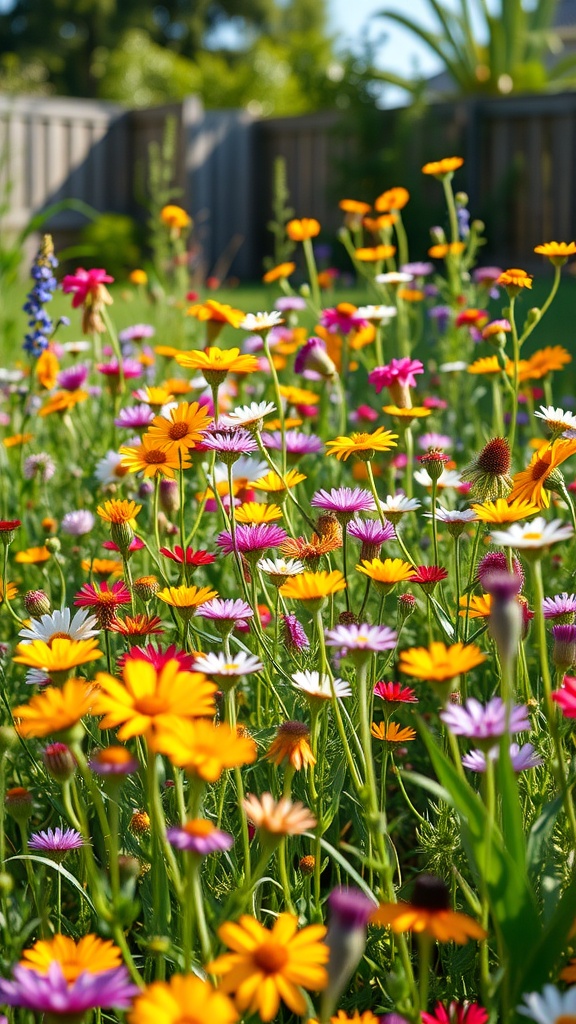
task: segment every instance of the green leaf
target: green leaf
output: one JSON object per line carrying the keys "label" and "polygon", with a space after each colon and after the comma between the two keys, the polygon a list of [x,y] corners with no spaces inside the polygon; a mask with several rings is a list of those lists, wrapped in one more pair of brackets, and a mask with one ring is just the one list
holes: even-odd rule
{"label": "green leaf", "polygon": [[[373,899],[376,907],[377,901],[373,893],[365,881],[347,860],[342,855],[338,850],[324,839],[320,838],[320,844],[354,881],[359,887],[369,898]],[[304,835],[308,838],[315,841],[317,837],[312,833],[305,832]]]}
{"label": "green leaf", "polygon": [[561,795],[547,803],[538,819],[533,824],[528,837],[526,853],[527,867],[528,873],[535,883],[541,875],[543,862],[545,858],[545,849],[552,836],[557,817],[563,805],[563,799]]}
{"label": "green leaf", "polygon": [[495,772],[497,788],[501,798],[502,818],[502,830],[505,848],[512,857],[521,872],[526,873],[526,840],[523,825],[523,819],[516,774],[513,769],[509,749],[509,741],[506,735],[501,739],[499,756],[496,765]]}
{"label": "green leaf", "polygon": [[94,913],[96,913],[95,907],[87,893],[75,877],[66,869],[61,865],[47,858],[36,855],[29,854],[27,855],[16,855],[8,858],[7,862],[18,860],[21,861],[33,861],[44,865],[54,870],[66,878],[86,901]]}
{"label": "green leaf", "polygon": [[556,910],[536,943],[533,943],[530,955],[526,959],[516,992],[517,997],[523,992],[538,991],[551,976],[556,977],[574,920],[576,901],[576,875],[574,875],[571,882],[564,891]]}

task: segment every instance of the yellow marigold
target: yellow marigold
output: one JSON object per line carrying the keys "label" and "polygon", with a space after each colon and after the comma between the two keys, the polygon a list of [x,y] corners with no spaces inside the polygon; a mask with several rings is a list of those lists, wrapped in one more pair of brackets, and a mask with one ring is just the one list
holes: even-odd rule
{"label": "yellow marigold", "polygon": [[34,440],[34,435],[31,433],[20,433],[3,438],[3,443],[6,448],[10,448],[26,444]]}
{"label": "yellow marigold", "polygon": [[566,263],[569,257],[576,254],[576,242],[569,243],[552,241],[547,243],[540,244],[534,248],[534,252],[542,255],[550,259],[551,263],[555,266],[561,266]]}
{"label": "yellow marigold", "polygon": [[40,738],[64,732],[72,728],[89,712],[95,697],[94,686],[81,679],[71,678],[66,681],[62,688],[49,686],[33,697],[28,703],[16,707],[13,713],[18,734],[24,738]]}
{"label": "yellow marigold", "polygon": [[428,255],[432,258],[442,259],[450,255],[458,255],[464,252],[466,243],[458,241],[459,242],[441,243],[435,244],[428,249]]}
{"label": "yellow marigold", "polygon": [[123,524],[127,523],[133,526],[136,517],[141,510],[142,506],[131,500],[123,499],[112,499],[107,501],[102,505],[97,507],[97,513],[104,521],[115,524]]}
{"label": "yellow marigold", "polygon": [[176,471],[190,468],[191,463],[188,451],[180,449],[177,445],[173,444],[168,448],[165,444],[161,447],[159,442],[148,434],[144,434],[141,445],[131,446],[122,446],[118,451],[123,457],[121,466],[134,473],[142,472],[145,478],[160,475],[173,479]]}
{"label": "yellow marigold", "polygon": [[367,214],[371,209],[370,204],[362,201],[350,199],[343,199],[339,201],[339,208],[345,212],[361,216]]}
{"label": "yellow marigold", "polygon": [[[167,981],[157,981],[145,987],[141,994],[137,996],[127,1018],[129,1024],[185,1024],[186,1021],[207,1022],[211,1024],[235,1024],[239,1016],[231,1000],[224,994],[215,990],[211,983],[193,974],[183,975],[175,974]],[[193,1018],[189,1017],[191,1007],[195,1008]]]}
{"label": "yellow marigold", "polygon": [[238,523],[253,524],[272,522],[282,518],[283,513],[280,507],[275,504],[266,504],[258,502],[246,502],[235,508],[235,518]]}
{"label": "yellow marigold", "polygon": [[310,605],[312,609],[320,606],[325,598],[346,588],[346,582],[340,570],[334,570],[330,572],[324,570],[315,572],[306,571],[286,582],[279,590],[279,594],[286,598],[290,598]]}
{"label": "yellow marigold", "polygon": [[[18,588],[15,583],[11,582],[7,582],[6,589],[6,595],[9,602],[16,596],[18,592]],[[4,600],[4,585],[2,580],[0,578],[0,605]]]}
{"label": "yellow marigold", "polygon": [[495,283],[515,290],[519,290],[523,288],[532,289],[533,276],[521,269],[517,268],[511,268],[501,273]]}
{"label": "yellow marigold", "polygon": [[464,164],[464,159],[460,157],[448,157],[440,160],[426,163],[422,168],[422,174],[430,175],[441,178],[452,174]]}
{"label": "yellow marigold", "polygon": [[147,436],[161,447],[165,446],[176,445],[179,450],[186,450],[194,448],[198,442],[202,440],[202,431],[206,428],[213,418],[204,405],[197,403],[180,402],[176,408],[170,409],[166,416],[160,415],[154,418],[147,431]]}
{"label": "yellow marigold", "polygon": [[120,949],[110,940],[104,940],[93,934],[88,934],[76,942],[70,937],[58,933],[51,939],[38,941],[29,949],[24,950],[20,966],[46,976],[52,963],[58,963],[67,982],[72,984],[83,972],[98,973],[118,968],[122,963],[122,955]]}
{"label": "yellow marigold", "polygon": [[401,186],[397,186],[385,191],[375,200],[374,207],[377,212],[385,213],[392,210],[397,211],[403,209],[407,204],[410,198],[408,190]]}
{"label": "yellow marigold", "polygon": [[192,223],[191,219],[184,209],[176,205],[170,204],[163,207],[160,213],[160,218],[163,224],[171,228],[180,229],[187,227]]}
{"label": "yellow marigold", "polygon": [[396,247],[392,245],[381,244],[373,247],[362,247],[355,250],[355,255],[356,259],[362,262],[375,262],[392,258],[396,251]]}
{"label": "yellow marigold", "polygon": [[15,556],[15,562],[22,564],[38,564],[46,561],[51,557],[50,552],[44,545],[39,547],[33,547],[17,552]]}
{"label": "yellow marigold", "polygon": [[405,650],[400,653],[399,671],[403,673],[420,679],[444,682],[468,671],[484,662],[487,658],[476,645],[459,643],[448,646],[441,642],[432,642],[428,648],[413,648]]}
{"label": "yellow marigold", "polygon": [[372,723],[371,728],[371,733],[374,738],[383,741],[393,744],[408,742],[414,740],[416,736],[416,732],[413,728],[407,727],[401,727],[398,723],[391,722]]}
{"label": "yellow marigold", "polygon": [[253,486],[256,490],[260,490],[270,493],[280,493],[293,488],[308,478],[305,475],[294,469],[290,469],[284,477],[273,471],[270,471],[266,474],[253,482]]}
{"label": "yellow marigold", "polygon": [[228,324],[233,327],[238,328],[246,316],[245,312],[212,299],[210,299],[205,302],[191,306],[187,311],[187,315],[191,316],[203,322],[210,321],[222,324]]}
{"label": "yellow marigold", "polygon": [[576,453],[576,440],[561,439],[552,444],[545,444],[535,452],[527,468],[515,474],[513,478],[513,487],[509,497],[509,502],[518,501],[529,502],[540,509],[550,507],[550,494],[545,486],[546,482],[555,469],[567,459]]}
{"label": "yellow marigold", "polygon": [[257,746],[253,739],[239,734],[227,724],[223,723],[218,725],[199,717],[192,721],[181,717],[165,723],[159,723],[156,731],[155,749],[167,755],[171,763],[207,782],[216,782],[224,770],[253,763],[257,756]]}
{"label": "yellow marigold", "polygon": [[258,359],[252,355],[241,354],[239,348],[223,350],[214,346],[208,348],[204,351],[180,353],[176,358],[177,362],[184,367],[200,371],[209,383],[214,384],[223,382],[228,373],[244,374],[258,371]]}
{"label": "yellow marigold", "polygon": [[[510,501],[500,498],[495,501],[488,501],[470,506],[481,522],[500,524],[519,521],[532,515],[539,511],[539,506],[527,500],[516,500]],[[537,442],[541,447],[541,438]]]}
{"label": "yellow marigold", "polygon": [[78,389],[71,392],[66,390],[57,392],[51,396],[39,411],[38,416],[45,417],[56,412],[64,413],[70,410],[80,403],[90,398],[88,392]]}
{"label": "yellow marigold", "polygon": [[300,219],[293,219],[288,222],[286,226],[286,232],[289,238],[293,241],[305,241],[317,236],[320,232],[320,224],[315,218],[302,218]]}
{"label": "yellow marigold", "polygon": [[370,560],[363,560],[360,565],[356,565],[356,570],[365,575],[374,582],[377,588],[384,592],[389,592],[397,583],[412,579],[415,573],[414,566],[400,558],[382,560],[378,558]]}
{"label": "yellow marigold", "polygon": [[296,264],[292,262],[284,262],[270,269],[264,274],[262,279],[264,283],[272,283],[277,281],[286,279],[292,275],[296,268]]}
{"label": "yellow marigold", "polygon": [[60,366],[57,358],[54,352],[48,347],[38,358],[35,369],[37,378],[41,386],[49,390],[55,387]]}
{"label": "yellow marigold", "polygon": [[397,435],[380,426],[373,433],[359,432],[353,432],[349,437],[339,436],[334,440],[325,442],[328,450],[327,455],[335,455],[339,461],[345,461],[352,455],[363,461],[368,461],[374,458],[376,452],[385,452],[396,446]]}
{"label": "yellow marigold", "polygon": [[540,379],[550,372],[561,370],[566,365],[572,361],[572,355],[562,346],[556,345],[554,346],[548,346],[543,349],[536,351],[527,361],[533,379]]}

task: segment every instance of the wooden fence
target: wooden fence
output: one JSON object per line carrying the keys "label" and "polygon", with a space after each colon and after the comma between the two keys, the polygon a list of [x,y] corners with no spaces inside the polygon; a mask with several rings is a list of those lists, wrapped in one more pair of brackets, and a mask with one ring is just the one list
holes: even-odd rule
{"label": "wooden fence", "polygon": [[[340,221],[337,196],[346,160],[350,164],[356,148],[354,125],[335,112],[294,117],[256,120],[243,111],[204,111],[196,97],[152,109],[130,111],[116,104],[58,98],[0,97],[0,195],[7,199],[0,229],[18,231],[40,210],[61,199],[76,198],[99,210],[142,215],[134,180],[143,180],[149,144],[162,139],[168,117],[174,118],[178,137],[173,183],[184,191],[182,201],[194,218],[206,272],[233,272],[243,277],[259,276],[263,254],[271,249],[265,226],[271,212],[273,165],[277,155],[285,158],[292,205],[299,216],[317,216],[327,234],[334,234]],[[576,236],[576,204],[572,194],[576,170],[576,92],[547,96],[471,100],[431,106],[403,137],[400,169],[394,180],[374,181],[374,195],[393,184],[407,183],[414,192],[414,209],[423,223],[430,223],[428,212],[438,209],[438,184],[419,175],[421,163],[444,155],[459,154],[467,161],[457,181],[469,194],[472,212],[487,221],[491,259],[525,266],[534,245],[545,239],[571,239]],[[375,146],[394,138],[405,112],[381,111],[375,123]],[[67,240],[81,227],[83,216],[76,210],[63,210],[50,221],[50,229]]]}

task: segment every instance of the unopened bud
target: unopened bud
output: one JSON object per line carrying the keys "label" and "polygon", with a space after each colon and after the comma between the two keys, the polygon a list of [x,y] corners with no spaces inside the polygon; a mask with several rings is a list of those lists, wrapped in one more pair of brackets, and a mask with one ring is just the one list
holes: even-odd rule
{"label": "unopened bud", "polygon": [[130,545],[134,537],[134,531],[127,521],[122,523],[111,523],[110,531],[112,540],[120,550],[124,558],[128,558],[131,553],[129,551]]}
{"label": "unopened bud", "polygon": [[125,885],[129,882],[135,881],[139,876],[141,872],[141,864],[137,857],[127,855],[120,855],[118,858],[118,863],[120,882],[121,886]]}
{"label": "unopened bud", "polygon": [[14,787],[7,791],[5,797],[5,808],[7,813],[17,821],[24,822],[28,820],[33,812],[33,800],[31,792],[27,789],[23,787]]}
{"label": "unopened bud", "polygon": [[35,618],[39,618],[44,614],[49,614],[51,611],[51,602],[47,594],[42,590],[33,590],[26,593],[24,597],[24,603],[27,613]]}
{"label": "unopened bud", "polygon": [[326,1020],[334,1013],[341,995],[357,967],[363,955],[366,943],[367,925],[370,916],[376,908],[376,904],[358,889],[336,889],[329,896],[330,918],[328,930],[325,941],[330,951],[330,955],[327,967],[328,975],[328,984],[322,995],[322,1012],[321,1019]]}
{"label": "unopened bud", "polygon": [[542,310],[538,307],[532,307],[528,312],[526,318],[526,325],[531,326],[538,323],[542,315]]}
{"label": "unopened bud", "polygon": [[402,625],[413,613],[416,608],[416,600],[413,594],[409,592],[407,592],[400,595],[397,602],[397,608],[398,626]]}
{"label": "unopened bud", "polygon": [[315,868],[316,861],[315,857],[311,855],[308,855],[301,858],[299,862],[299,868],[301,872],[304,876],[309,876],[313,875]]}
{"label": "unopened bud", "polygon": [[566,671],[576,664],[576,625],[568,624],[564,625],[560,624],[552,627],[552,631],[554,642],[552,658],[555,666],[559,669]]}
{"label": "unopened bud", "polygon": [[60,552],[61,548],[61,543],[58,537],[47,537],[45,541],[45,546],[51,554],[56,554]]}
{"label": "unopened bud", "polygon": [[178,484],[176,480],[168,479],[162,479],[160,485],[159,498],[162,509],[169,515],[177,512],[180,507],[180,501],[179,497]]}
{"label": "unopened bud", "polygon": [[454,196],[457,206],[462,207],[466,207],[469,202],[469,196],[463,191],[459,191]]}
{"label": "unopened bud", "polygon": [[44,748],[43,757],[43,761],[49,775],[56,781],[60,783],[66,783],[74,774],[77,767],[77,762],[72,752],[68,746],[61,742],[56,742]]}
{"label": "unopened bud", "polygon": [[134,591],[144,602],[148,602],[150,600],[158,593],[160,586],[158,579],[153,575],[149,575],[138,578],[134,581],[133,586]]}

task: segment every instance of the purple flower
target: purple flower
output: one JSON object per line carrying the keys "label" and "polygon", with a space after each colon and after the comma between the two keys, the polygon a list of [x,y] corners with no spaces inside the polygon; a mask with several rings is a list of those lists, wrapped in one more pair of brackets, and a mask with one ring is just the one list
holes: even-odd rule
{"label": "purple flower", "polygon": [[82,1015],[87,1011],[98,1007],[103,1008],[128,1009],[133,999],[141,990],[131,982],[127,969],[124,966],[93,974],[87,971],[82,972],[73,982],[66,982],[60,962],[52,961],[45,975],[19,965],[13,967],[13,981],[0,979],[0,1001],[10,1006],[19,1006],[41,1013],[63,1016]]}
{"label": "purple flower", "polygon": [[[526,743],[521,746],[512,742],[509,749],[513,770],[517,772],[536,767],[542,764],[544,760],[536,753],[532,744]],[[481,750],[472,750],[462,758],[462,765],[477,773],[484,773],[486,769],[486,754]],[[499,747],[493,747],[488,753],[489,759],[496,761],[499,754]]]}
{"label": "purple flower", "polygon": [[567,670],[576,663],[576,625],[572,624],[557,624],[552,627],[551,631],[554,639],[553,655],[552,655],[555,666],[559,669]]}
{"label": "purple flower", "polygon": [[30,456],[24,461],[23,474],[26,480],[38,479],[40,483],[46,483],[54,476],[56,469],[55,463],[48,453],[41,452]]}
{"label": "purple flower", "polygon": [[44,831],[33,833],[28,841],[28,847],[32,850],[42,852],[56,862],[61,862],[69,851],[81,848],[85,844],[81,834],[72,828],[62,829],[58,827],[54,829],[50,828]]}
{"label": "purple flower", "polygon": [[294,652],[309,648],[310,643],[304,629],[295,614],[286,614],[282,616],[283,626],[283,642],[289,651]]}
{"label": "purple flower", "polygon": [[65,514],[61,523],[61,530],[71,536],[79,537],[87,534],[91,532],[94,526],[95,520],[94,515],[88,510],[75,510]]}
{"label": "purple flower", "polygon": [[436,322],[437,329],[441,334],[445,332],[450,322],[451,315],[451,311],[450,307],[443,305],[439,305],[430,308],[428,311],[428,316]]}
{"label": "purple flower", "polygon": [[356,311],[350,312],[344,312],[337,308],[326,308],[321,313],[320,322],[321,326],[327,329],[329,333],[340,333],[347,334],[354,330],[368,326],[368,321],[359,316]]}
{"label": "purple flower", "polygon": [[363,653],[368,654],[394,649],[397,639],[397,633],[388,627],[380,625],[376,626],[365,624],[353,625],[339,625],[334,628],[325,631],[326,644],[344,650],[352,656],[356,653]]}
{"label": "purple flower", "polygon": [[218,622],[234,624],[252,617],[254,613],[250,605],[241,599],[225,599],[215,598],[199,606],[197,614],[208,619]]}
{"label": "purple flower", "polygon": [[[287,430],[285,437],[287,454],[294,462],[296,458],[309,454],[315,454],[323,451],[323,442],[317,435],[305,433],[295,429]],[[271,432],[262,432],[261,439],[265,447],[277,451],[282,451],[282,432],[278,430]]]}
{"label": "purple flower", "polygon": [[475,283],[484,284],[494,284],[503,272],[501,268],[489,266],[487,267],[477,267],[472,273],[472,278]]}
{"label": "purple flower", "polygon": [[433,262],[419,261],[405,264],[400,267],[401,272],[410,273],[414,278],[429,276],[435,269]]}
{"label": "purple flower", "polygon": [[348,523],[347,530],[349,535],[365,544],[381,546],[385,542],[396,539],[395,527],[388,520],[383,524],[378,520],[364,520],[356,518]]}
{"label": "purple flower", "polygon": [[63,370],[58,374],[57,381],[58,387],[69,391],[75,391],[83,386],[87,378],[89,370],[85,364],[79,363],[79,364]]}
{"label": "purple flower", "polygon": [[[288,538],[284,529],[273,524],[264,524],[253,525],[237,524],[236,529],[236,546],[238,551],[245,555],[253,555],[258,554],[258,558],[261,552],[271,547],[278,547]],[[235,550],[231,533],[223,530],[218,536],[216,542],[227,555]]]}
{"label": "purple flower", "polygon": [[421,435],[418,439],[418,445],[423,451],[427,451],[431,447],[444,449],[453,447],[453,441],[449,436],[435,432],[428,432]]}
{"label": "purple flower", "polygon": [[234,843],[233,836],[213,826],[211,822],[206,819],[189,820],[183,827],[172,827],[167,830],[167,838],[171,845],[180,850],[203,856],[216,852],[220,852],[230,849]]}
{"label": "purple flower", "polygon": [[322,1019],[328,1019],[337,1005],[341,995],[357,967],[365,949],[368,919],[375,909],[376,903],[358,889],[347,889],[341,888],[332,891],[329,897],[330,917],[326,940],[330,953],[328,968],[328,984],[322,995]]}
{"label": "purple flower", "polygon": [[274,303],[275,308],[281,311],[298,311],[306,309],[306,302],[301,296],[280,296]]}
{"label": "purple flower", "polygon": [[[142,364],[138,361],[130,358],[122,360],[122,367],[124,378],[129,379],[139,377],[142,373]],[[118,360],[111,360],[110,362],[96,365],[97,370],[104,375],[110,377],[119,377],[120,373]]]}
{"label": "purple flower", "polygon": [[224,462],[236,461],[241,455],[248,455],[257,450],[258,445],[251,433],[243,428],[236,428],[229,431],[224,428],[204,432],[201,443],[203,448],[216,451]]}
{"label": "purple flower", "polygon": [[451,703],[439,716],[453,734],[477,740],[486,741],[502,736],[506,731],[513,733],[531,730],[527,708],[522,705],[507,706],[501,697],[494,697],[484,706],[476,698],[469,698],[462,707]]}
{"label": "purple flower", "polygon": [[118,335],[119,340],[121,343],[130,342],[134,342],[138,343],[155,335],[155,329],[152,325],[146,324],[137,324],[128,327],[120,331]]}
{"label": "purple flower", "polygon": [[486,591],[491,595],[498,606],[509,602],[518,595],[522,588],[523,580],[520,576],[514,573],[497,571],[486,574],[484,577],[483,584]]}
{"label": "purple flower", "polygon": [[561,593],[550,598],[545,598],[542,605],[544,618],[549,619],[563,618],[565,621],[572,622],[576,613],[576,594]]}
{"label": "purple flower", "polygon": [[[508,569],[507,559],[505,553],[501,551],[493,551],[488,553],[480,559],[477,569],[477,580],[483,588],[487,579],[496,573],[506,573]],[[521,579],[523,586],[524,580],[524,573],[521,564],[515,556],[512,561],[513,569],[514,574]]]}
{"label": "purple flower", "polygon": [[114,424],[119,427],[134,430],[144,429],[148,427],[154,418],[154,413],[150,406],[145,404],[140,404],[135,406],[120,409],[118,415],[114,420]]}
{"label": "purple flower", "polygon": [[366,927],[369,918],[376,908],[376,903],[365,895],[361,890],[354,888],[337,888],[332,891],[327,899],[330,910],[330,923],[335,922],[340,927],[346,930]]}
{"label": "purple flower", "polygon": [[358,488],[341,487],[334,488],[329,492],[322,489],[315,493],[311,501],[311,506],[332,512],[338,517],[341,523],[346,523],[358,512],[375,510],[374,498],[369,491]]}
{"label": "purple flower", "polygon": [[310,371],[323,377],[329,378],[334,376],[336,372],[336,367],[327,352],[327,346],[323,339],[312,335],[297,353],[294,364],[294,369],[296,373],[303,374]]}

